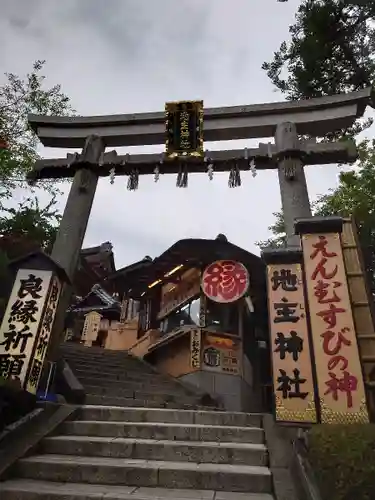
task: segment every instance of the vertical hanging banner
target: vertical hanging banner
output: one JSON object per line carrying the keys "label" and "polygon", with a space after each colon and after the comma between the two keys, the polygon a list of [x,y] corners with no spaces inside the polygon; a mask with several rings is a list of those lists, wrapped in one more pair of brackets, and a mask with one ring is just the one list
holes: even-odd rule
{"label": "vertical hanging banner", "polygon": [[321,423],[365,423],[369,421],[363,377],[344,262],[340,236],[342,229],[342,219],[336,217],[299,220],[296,224],[296,231],[301,234],[311,326],[321,418]]}
{"label": "vertical hanging banner", "polygon": [[192,329],[190,333],[190,349],[191,363],[191,367],[195,369],[200,369],[201,363],[201,330],[199,329]]}
{"label": "vertical hanging banner", "polygon": [[44,362],[48,347],[52,329],[62,288],[61,283],[57,276],[53,276],[51,284],[48,299],[39,327],[39,332],[35,346],[35,348],[30,370],[28,376],[26,386],[26,390],[31,393],[36,394],[42,372]]}
{"label": "vertical hanging banner", "polygon": [[267,265],[267,278],[270,336],[270,347],[273,372],[273,384],[276,421],[282,423],[314,423],[318,422],[308,325],[306,314],[304,290],[301,263],[303,254],[298,250],[288,249],[263,251],[262,256]]}
{"label": "vertical hanging banner", "polygon": [[34,347],[37,341],[37,336],[43,315],[53,273],[52,271],[29,269],[20,269],[17,273],[5,313],[0,328],[0,376],[4,378],[16,379],[20,381],[21,386],[24,387],[34,351]]}
{"label": "vertical hanging banner", "polygon": [[203,101],[184,101],[180,102],[174,102],[166,103],[165,107],[166,117],[166,156],[170,159],[181,157],[202,157],[204,153],[203,148]]}

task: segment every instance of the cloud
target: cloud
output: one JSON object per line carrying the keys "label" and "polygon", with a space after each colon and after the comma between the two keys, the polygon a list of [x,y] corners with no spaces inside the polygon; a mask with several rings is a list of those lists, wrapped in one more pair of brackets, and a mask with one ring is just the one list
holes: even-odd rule
{"label": "cloud", "polygon": [[[298,0],[281,3],[270,0],[125,0],[3,0],[0,24],[0,68],[20,74],[27,72],[35,59],[46,59],[47,84],[61,83],[79,114],[104,114],[163,110],[165,101],[202,98],[207,106],[221,106],[282,100],[260,67],[263,61],[271,59],[274,52],[288,35],[288,27],[299,4]],[[205,175],[190,176],[188,189],[175,188],[175,177],[162,177],[157,185],[152,178],[141,178],[139,191],[131,194],[126,189],[126,179],[118,178],[112,187],[106,178],[100,181],[86,235],[85,245],[95,245],[108,240],[113,242],[117,266],[126,265],[147,255],[155,256],[179,239],[189,237],[215,238],[218,233],[225,233],[231,241],[251,251],[257,251],[255,241],[269,237],[268,227],[273,221],[272,213],[280,209],[280,196],[276,172],[262,172],[254,179],[249,175],[244,175],[242,188],[230,190],[227,185],[228,175],[216,174],[211,183]],[[335,166],[307,168],[307,174],[311,199],[336,184],[338,171]],[[66,151],[42,149],[43,156],[65,155]],[[150,152],[162,151],[161,147],[134,148]],[[232,143],[214,144],[217,149],[233,147]],[[255,145],[257,141],[240,141],[241,147]],[[63,209],[68,190],[67,185],[59,206]]]}

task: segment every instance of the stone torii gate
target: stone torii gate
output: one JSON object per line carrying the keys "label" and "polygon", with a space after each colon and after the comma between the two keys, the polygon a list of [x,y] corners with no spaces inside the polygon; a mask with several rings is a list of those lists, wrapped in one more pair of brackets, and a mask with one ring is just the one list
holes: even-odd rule
{"label": "stone torii gate", "polygon": [[[214,171],[231,171],[234,164],[237,171],[272,169],[278,170],[282,207],[285,220],[288,246],[299,246],[299,237],[294,234],[294,222],[296,218],[304,218],[312,216],[304,171],[304,165],[347,163],[357,160],[357,152],[353,142],[318,143],[314,140],[300,140],[298,136],[321,137],[328,133],[350,127],[364,112],[372,97],[372,88],[361,91],[294,102],[283,102],[231,107],[204,109],[204,141],[211,141],[274,137],[275,144],[259,144],[259,148],[206,152],[205,158],[189,162],[189,172],[207,172],[213,165]],[[81,154],[68,154],[66,158],[38,160],[28,180],[74,178],[51,257],[72,277],[77,265],[99,177],[110,176],[132,176],[135,171],[140,175],[152,174],[155,170],[161,174],[179,173],[179,162],[164,162],[161,154],[141,154],[120,156],[114,151],[105,153],[105,147],[160,144],[165,143],[165,112],[87,117],[56,117],[29,115],[29,123],[44,146],[64,148],[83,148]],[[54,338],[60,334],[55,331]]]}

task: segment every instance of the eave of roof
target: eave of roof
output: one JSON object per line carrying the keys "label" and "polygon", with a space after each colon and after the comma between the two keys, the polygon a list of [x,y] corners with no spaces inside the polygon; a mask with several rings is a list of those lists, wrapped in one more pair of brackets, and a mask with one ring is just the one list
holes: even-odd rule
{"label": "eave of roof", "polygon": [[130,296],[138,300],[150,284],[160,279],[162,280],[167,273],[175,267],[182,264],[187,267],[200,266],[218,260],[226,259],[237,260],[243,263],[247,268],[251,275],[250,279],[252,288],[265,289],[265,266],[260,257],[253,254],[229,242],[216,239],[185,239],[177,242],[146,267],[142,268],[131,277],[133,281]]}

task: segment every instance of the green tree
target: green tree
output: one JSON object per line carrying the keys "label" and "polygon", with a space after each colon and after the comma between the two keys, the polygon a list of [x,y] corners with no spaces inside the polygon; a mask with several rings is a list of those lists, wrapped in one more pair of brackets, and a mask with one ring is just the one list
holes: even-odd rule
{"label": "green tree", "polygon": [[[274,55],[272,61],[263,63],[262,67],[276,87],[290,100],[306,99],[344,92],[354,91],[371,86],[375,78],[375,2],[363,1],[354,2],[339,0],[303,0],[297,11],[294,24],[289,27],[291,38],[289,42],[284,41]],[[370,125],[371,121],[367,120],[346,131],[342,131],[339,135],[353,135]],[[331,138],[338,136],[334,133]]]}
{"label": "green tree", "polygon": [[[0,234],[2,239],[14,241],[22,241],[27,245],[38,247],[49,253],[55,240],[58,227],[61,217],[56,207],[56,198],[54,195],[50,201],[46,206],[41,207],[37,197],[32,198],[30,197],[19,203],[16,208],[7,208],[3,207],[2,214],[0,217]],[[6,249],[7,254],[12,252]]]}
{"label": "green tree", "polygon": [[[375,292],[375,140],[365,140],[358,145],[359,157],[358,162],[353,169],[340,174],[338,187],[327,194],[321,195],[313,205],[313,213],[320,216],[339,215],[345,217],[353,216],[358,225],[359,237],[364,257],[365,265],[372,282],[373,291]],[[285,230],[283,214],[280,212],[275,214],[276,222],[269,228],[273,236],[266,241],[256,243],[260,248],[285,246]]]}
{"label": "green tree", "polygon": [[[52,115],[67,115],[73,113],[68,97],[61,91],[61,85],[56,85],[49,87],[45,87],[45,77],[41,74],[46,61],[37,61],[33,64],[32,71],[24,79],[12,73],[5,73],[6,81],[0,88],[0,142],[7,144],[7,148],[0,148],[0,209],[5,198],[10,198],[15,187],[27,187],[25,176],[31,169],[38,156],[37,151],[38,139],[28,126],[27,117],[29,113]],[[38,183],[38,187],[43,187],[52,193],[56,191],[55,183],[47,182]]]}

